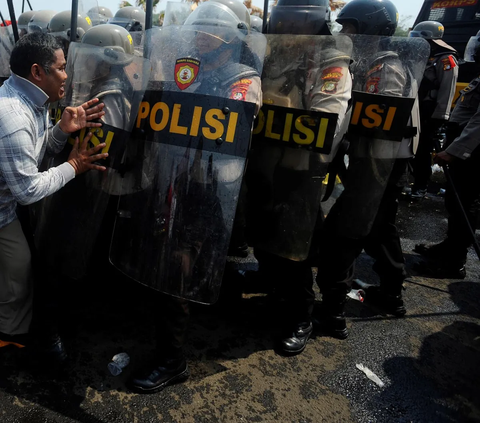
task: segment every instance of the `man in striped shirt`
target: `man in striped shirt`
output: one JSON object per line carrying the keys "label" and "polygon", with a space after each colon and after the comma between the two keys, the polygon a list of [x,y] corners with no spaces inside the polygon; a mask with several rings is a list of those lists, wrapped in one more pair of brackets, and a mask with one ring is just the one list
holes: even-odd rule
{"label": "man in striped shirt", "polygon": [[70,134],[86,127],[97,127],[102,125],[91,121],[104,115],[103,104],[98,104],[98,99],[91,100],[78,107],[67,107],[57,125],[50,128],[47,107],[49,103],[60,100],[64,95],[67,76],[65,70],[66,63],[62,49],[52,35],[35,33],[21,38],[13,49],[10,60],[11,76],[0,89],[0,303],[0,347],[10,343],[23,346],[32,318],[32,278],[30,250],[16,214],[17,204],[28,205],[56,192],[77,175],[92,169],[103,171],[105,167],[93,163],[98,160],[105,158],[108,154],[97,154],[105,144],[87,150],[88,135],[80,146],[78,138],[66,162],[41,173],[38,168],[45,154],[54,155],[62,150]]}

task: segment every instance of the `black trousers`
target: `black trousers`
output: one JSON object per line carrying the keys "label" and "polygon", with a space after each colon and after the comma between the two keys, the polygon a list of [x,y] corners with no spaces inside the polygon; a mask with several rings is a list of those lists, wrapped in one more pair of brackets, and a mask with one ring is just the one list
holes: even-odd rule
{"label": "black trousers", "polygon": [[[471,227],[475,230],[480,214],[480,152],[477,148],[469,159],[464,160],[458,159],[448,165],[453,184],[462,204]],[[445,204],[448,214],[448,222],[447,237],[451,247],[452,261],[465,260],[467,255],[467,250],[472,245],[473,240],[470,232],[453,190],[451,186],[447,186],[445,198]],[[457,137],[461,134],[462,128],[453,126],[449,126],[447,133],[447,146]]]}
{"label": "black trousers", "polygon": [[313,310],[315,295],[313,288],[313,277],[311,268],[311,264],[307,261],[302,261],[298,262],[277,256],[256,248],[254,254],[259,263],[259,273],[263,276],[269,279],[268,284],[277,294],[285,300],[285,307],[283,311],[283,316],[287,324],[294,324],[302,322],[310,322]]}
{"label": "black trousers", "polygon": [[[400,239],[396,226],[396,217],[398,209],[398,199],[401,194],[405,181],[407,159],[397,159],[394,164],[369,233],[365,236],[360,238],[350,238],[344,235],[338,235],[343,232],[338,230],[344,223],[339,209],[344,205],[342,201],[342,194],[325,220],[317,279],[318,284],[322,293],[334,290],[342,290],[346,292],[351,288],[355,267],[355,261],[359,254],[364,250],[375,259],[374,269],[379,276],[383,287],[393,293],[399,291],[406,276],[403,253],[401,248]],[[368,202],[368,192],[356,193],[359,202]],[[344,193],[349,194],[346,190],[350,189],[347,184]]]}
{"label": "black trousers", "polygon": [[421,125],[422,130],[419,138],[419,142],[415,156],[412,160],[414,179],[414,184],[417,189],[427,189],[430,178],[432,174],[432,157],[431,155],[434,149],[434,139],[435,133],[438,129],[438,123],[429,119],[422,120]]}

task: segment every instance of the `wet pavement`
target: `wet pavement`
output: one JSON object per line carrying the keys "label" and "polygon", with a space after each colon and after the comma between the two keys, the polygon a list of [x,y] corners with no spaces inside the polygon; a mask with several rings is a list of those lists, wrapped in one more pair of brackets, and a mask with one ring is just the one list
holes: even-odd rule
{"label": "wet pavement", "polygon": [[[406,317],[399,319],[380,314],[378,310],[354,300],[347,302],[347,312],[350,335],[344,342],[315,333],[302,355],[284,358],[274,352],[274,343],[281,321],[274,304],[264,295],[245,295],[238,301],[228,297],[215,307],[195,306],[193,310],[187,353],[191,376],[185,383],[169,387],[157,394],[139,395],[130,391],[126,383],[131,374],[152,356],[154,327],[151,322],[156,309],[155,299],[148,290],[113,273],[108,280],[72,284],[62,320],[65,344],[69,352],[69,366],[62,372],[55,372],[45,365],[33,368],[28,365],[26,350],[0,348],[0,423],[73,422],[91,423],[112,422],[480,422],[480,265],[472,249],[467,262],[467,277],[463,280],[421,278],[411,269],[420,257],[411,251],[417,242],[440,242],[447,226],[442,198],[430,194],[425,200],[413,204],[401,202],[398,222],[410,275],[405,284]],[[132,361],[120,376],[112,377],[106,366],[114,354],[127,351]],[[378,280],[371,270],[372,260],[363,254],[358,261],[357,278],[374,285]],[[385,385],[380,387],[357,368],[356,364],[362,364],[372,371]],[[252,256],[236,262],[236,266],[245,269],[256,268]]]}

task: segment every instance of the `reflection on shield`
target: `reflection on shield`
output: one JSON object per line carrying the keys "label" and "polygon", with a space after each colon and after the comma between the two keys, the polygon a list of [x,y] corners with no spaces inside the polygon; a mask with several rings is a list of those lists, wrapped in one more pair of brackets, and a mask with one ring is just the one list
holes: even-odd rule
{"label": "reflection on shield", "polygon": [[269,54],[265,62],[262,82],[264,103],[254,127],[253,149],[250,156],[246,176],[249,197],[248,232],[249,243],[260,250],[295,261],[303,261],[308,257],[317,221],[321,216],[322,183],[326,175],[328,166],[334,155],[345,130],[338,127],[339,115],[346,115],[341,102],[331,103],[316,111],[310,109],[309,91],[316,82],[319,95],[331,94],[337,90],[343,90],[347,80],[341,78],[348,67],[352,45],[350,38],[343,36],[267,35]]}
{"label": "reflection on shield", "polygon": [[[221,284],[231,232],[251,135],[255,104],[230,99],[229,87],[248,69],[249,75],[261,75],[262,58],[258,58],[256,68],[242,64],[239,60],[251,51],[247,43],[239,41],[231,44],[230,58],[219,70],[212,66],[218,58],[213,50],[206,60],[210,65],[210,71],[204,69],[204,61],[191,35],[200,32],[198,27],[166,26],[162,30],[147,34],[147,39],[156,48],[150,49],[153,66],[152,79],[139,111],[135,126],[136,141],[145,145],[145,154],[141,169],[151,183],[145,190],[121,197],[110,250],[110,260],[114,266],[133,279],[158,291],[190,300],[210,304],[217,300]],[[219,28],[204,26],[200,30],[211,38]],[[265,45],[263,34],[248,41]]]}

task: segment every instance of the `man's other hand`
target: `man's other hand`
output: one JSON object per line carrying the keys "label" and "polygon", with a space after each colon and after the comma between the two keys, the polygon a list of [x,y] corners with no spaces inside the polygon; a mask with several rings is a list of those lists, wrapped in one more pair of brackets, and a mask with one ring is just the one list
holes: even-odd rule
{"label": "man's other hand", "polygon": [[92,120],[98,119],[105,115],[105,110],[103,112],[104,104],[102,103],[94,105],[100,101],[97,97],[77,107],[67,107],[63,112],[59,125],[61,130],[66,133],[72,133],[87,127],[101,127],[102,123],[92,122]]}
{"label": "man's other hand", "polygon": [[74,145],[67,162],[74,168],[76,176],[78,175],[92,169],[103,171],[105,171],[106,167],[94,164],[94,162],[108,157],[108,153],[97,154],[100,150],[106,146],[106,144],[102,143],[92,148],[87,149],[87,145],[93,134],[92,132],[88,132],[80,146],[79,138],[76,137]]}

